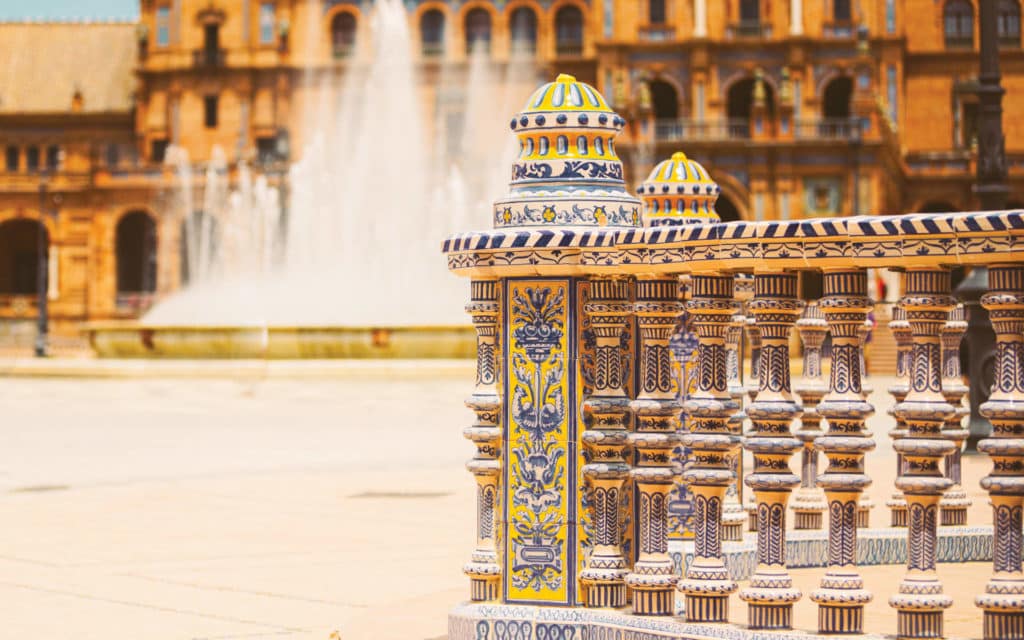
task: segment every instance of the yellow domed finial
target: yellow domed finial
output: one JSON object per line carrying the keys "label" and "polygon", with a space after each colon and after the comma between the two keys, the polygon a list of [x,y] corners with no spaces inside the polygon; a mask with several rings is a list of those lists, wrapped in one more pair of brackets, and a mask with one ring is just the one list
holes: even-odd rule
{"label": "yellow domed finial", "polygon": [[576,77],[570,74],[563,74],[565,73],[557,75],[556,82],[563,83],[573,83],[577,82]]}
{"label": "yellow domed finial", "polygon": [[602,95],[592,86],[579,80],[571,74],[559,74],[555,81],[547,83],[534,92],[523,109],[523,113],[552,112],[586,112],[611,114],[613,112]]}
{"label": "yellow domed finial", "polygon": [[714,208],[720,189],[702,165],[686,156],[682,151],[676,151],[670,158],[659,163],[639,188],[639,193],[644,204],[643,227],[692,223],[714,223],[720,220]]}

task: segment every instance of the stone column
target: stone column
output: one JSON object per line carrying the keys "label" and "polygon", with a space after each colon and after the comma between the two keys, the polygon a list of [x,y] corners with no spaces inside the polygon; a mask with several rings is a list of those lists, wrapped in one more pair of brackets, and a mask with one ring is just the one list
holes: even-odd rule
{"label": "stone column", "polygon": [[786,507],[790,492],[801,480],[789,469],[789,458],[802,444],[790,434],[790,424],[801,412],[791,393],[789,339],[792,328],[801,314],[803,302],[797,298],[797,276],[793,274],[755,274],[755,298],[749,304],[749,309],[755,318],[761,335],[761,364],[759,392],[747,411],[752,421],[752,433],[745,439],[744,448],[754,455],[754,468],[745,483],[754,490],[757,506],[757,549],[758,565],[748,587],[740,591],[740,599],[748,603],[748,625],[754,629],[787,629],[792,627],[792,607],[802,594],[793,585],[786,567],[785,541]]}
{"label": "stone column", "polygon": [[902,302],[912,333],[912,351],[909,393],[893,410],[907,424],[907,435],[894,443],[894,448],[904,456],[904,470],[896,481],[896,487],[903,491],[908,507],[908,557],[907,572],[899,585],[898,593],[889,598],[889,604],[898,610],[898,635],[902,638],[941,638],[943,634],[943,612],[953,601],[942,593],[942,585],[936,572],[938,504],[942,494],[953,483],[942,475],[940,462],[953,448],[952,443],[942,438],[941,427],[956,412],[941,394],[941,350],[940,333],[955,302],[950,295],[950,273],[946,270],[914,267],[906,272],[906,292]]}
{"label": "stone column", "polygon": [[476,601],[498,600],[501,574],[496,545],[496,511],[499,501],[500,456],[502,432],[500,427],[501,399],[498,392],[499,372],[497,333],[499,322],[499,283],[495,280],[472,280],[471,285],[471,301],[465,309],[471,315],[477,336],[477,354],[476,383],[474,392],[465,403],[475,414],[474,424],[464,430],[465,437],[473,442],[477,449],[476,455],[466,465],[477,481],[477,543],[470,562],[462,569],[471,580],[471,600]]}
{"label": "stone column", "polygon": [[[748,308],[745,315],[745,333],[750,349],[750,379],[745,385],[750,401],[754,400],[758,392],[759,387],[760,371],[761,334],[755,318]],[[748,531],[757,532],[757,509],[756,502],[753,492],[748,492],[746,508],[748,514]]]}
{"label": "stone column", "polygon": [[971,502],[961,484],[961,461],[963,445],[970,432],[962,427],[963,418],[969,414],[969,409],[963,405],[963,399],[969,390],[962,380],[960,362],[960,344],[967,327],[965,311],[962,304],[958,304],[950,313],[941,333],[942,347],[942,381],[943,397],[955,408],[955,415],[944,424],[942,434],[953,442],[954,451],[946,457],[945,475],[953,482],[953,486],[944,494],[940,502],[940,524],[946,526],[967,525],[967,511]]}
{"label": "stone column", "polygon": [[[742,384],[740,372],[741,364],[739,351],[745,320],[742,314],[737,313],[731,317],[726,334],[727,384],[729,395],[737,407],[736,412],[730,417],[728,424],[730,433],[742,438],[743,424],[746,418],[743,405],[746,394]],[[722,541],[742,541],[744,525],[747,519],[746,513],[740,501],[743,470],[743,462],[742,451],[738,449],[729,454],[728,458],[732,477],[726,491],[722,521]]]}
{"label": "stone column", "polygon": [[[889,388],[888,392],[893,396],[895,403],[886,412],[895,417],[896,427],[888,433],[894,443],[906,435],[907,430],[904,421],[894,413],[895,406],[902,402],[909,391],[909,377],[912,340],[910,325],[903,307],[898,304],[893,307],[893,315],[889,325],[897,346],[897,383]],[[886,503],[891,513],[891,527],[907,527],[907,504],[902,492],[897,489]],[[903,455],[897,451],[896,472],[898,478],[903,472]]]}
{"label": "stone column", "polygon": [[629,319],[629,284],[627,279],[600,279],[591,281],[590,301],[585,304],[583,311],[589,315],[596,344],[593,393],[585,399],[582,406],[587,427],[580,437],[589,454],[589,461],[582,470],[587,487],[592,522],[594,527],[592,551],[586,566],[579,576],[585,592],[585,605],[592,607],[623,607],[626,603],[625,577],[628,572],[628,564],[623,554],[620,515],[625,481],[629,474],[629,467],[624,458],[629,436],[629,399],[626,392],[626,372],[621,341]]}
{"label": "stone column", "polygon": [[794,493],[791,508],[794,512],[794,529],[808,529],[816,530],[822,528],[823,514],[827,507],[823,491],[815,485],[818,472],[818,452],[814,445],[815,438],[824,435],[820,427],[821,417],[816,411],[816,407],[829,388],[823,380],[821,365],[821,348],[828,331],[828,325],[817,303],[811,302],[805,309],[803,315],[796,325],[804,347],[803,375],[796,389],[802,402],[803,408],[800,427],[794,435],[802,441],[801,487]]}
{"label": "stone column", "polygon": [[795,36],[799,36],[803,35],[803,25],[802,0],[790,0],[790,35]]}
{"label": "stone column", "polygon": [[626,576],[626,583],[632,590],[633,613],[644,615],[673,615],[676,578],[667,550],[668,530],[667,501],[676,473],[671,461],[672,448],[678,443],[679,418],[681,406],[677,398],[672,372],[669,340],[682,308],[677,299],[677,280],[673,278],[644,278],[637,281],[634,309],[639,330],[639,352],[640,382],[637,398],[629,404],[636,417],[636,428],[629,438],[635,450],[636,465],[631,472],[638,491],[634,512],[639,532],[639,555],[631,573]]}
{"label": "stone column", "polygon": [[864,460],[866,452],[874,449],[875,444],[864,429],[865,421],[875,411],[862,395],[860,360],[861,343],[858,332],[870,308],[870,300],[867,296],[867,273],[859,268],[824,272],[824,295],[820,303],[832,334],[832,361],[829,391],[817,407],[818,414],[828,420],[828,434],[818,438],[814,443],[828,458],[829,466],[817,480],[826,493],[829,515],[828,569],[811,599],[819,605],[819,633],[862,633],[864,606],[873,599],[871,593],[866,591],[856,565],[858,497],[872,481],[865,473]]}
{"label": "stone column", "polygon": [[1024,573],[1022,569],[1022,511],[1024,507],[1024,266],[995,265],[989,268],[989,292],[981,298],[982,305],[988,310],[996,336],[996,379],[989,400],[980,407],[981,414],[990,420],[993,429],[991,436],[979,442],[978,449],[992,457],[993,471],[981,481],[981,486],[989,493],[993,509],[993,543],[994,573],[986,586],[985,593],[975,598],[975,604],[984,610],[984,640],[1024,640]]}
{"label": "stone column", "polygon": [[692,298],[687,304],[692,326],[698,337],[699,371],[697,375],[697,389],[682,407],[689,418],[691,430],[682,436],[682,443],[691,449],[692,462],[681,474],[694,495],[695,521],[694,559],[686,569],[686,579],[679,583],[679,590],[685,594],[687,620],[694,622],[726,622],[728,618],[728,598],[737,588],[723,562],[721,540],[722,509],[726,490],[733,476],[729,466],[729,456],[738,448],[741,438],[730,431],[728,421],[739,409],[728,393],[726,334],[735,308],[732,276],[698,275],[692,276]]}
{"label": "stone column", "polygon": [[[858,330],[858,338],[860,346],[858,358],[861,382],[861,394],[862,398],[866,403],[873,390],[869,383],[865,355],[869,334],[873,328],[870,320],[865,318]],[[874,505],[867,493],[861,492],[858,503],[856,522],[858,528],[868,528],[870,521],[870,512]],[[870,437],[873,432],[867,431],[866,436]]]}
{"label": "stone column", "polygon": [[695,38],[702,38],[707,37],[707,11],[706,0],[694,0],[694,30],[693,34]]}

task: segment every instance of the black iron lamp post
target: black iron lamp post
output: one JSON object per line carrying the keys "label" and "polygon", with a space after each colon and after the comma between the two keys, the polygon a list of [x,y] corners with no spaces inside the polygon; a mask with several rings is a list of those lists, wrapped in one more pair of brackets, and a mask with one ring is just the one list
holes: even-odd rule
{"label": "black iron lamp post", "polygon": [[47,357],[48,325],[48,235],[45,224],[48,183],[48,177],[46,172],[41,172],[39,188],[39,222],[37,230],[37,310],[37,333],[34,345],[34,353],[36,357]]}

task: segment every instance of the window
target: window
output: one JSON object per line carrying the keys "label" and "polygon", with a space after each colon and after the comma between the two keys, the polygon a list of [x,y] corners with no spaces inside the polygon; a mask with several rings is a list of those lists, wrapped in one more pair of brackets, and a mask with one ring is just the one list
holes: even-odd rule
{"label": "window", "polygon": [[513,11],[510,21],[510,26],[513,50],[521,51],[534,52],[536,48],[537,32],[537,19],[534,11],[526,7],[519,7]]}
{"label": "window", "polygon": [[31,172],[38,171],[40,166],[40,151],[38,146],[31,146],[26,149],[26,169]]}
{"label": "window", "polygon": [[973,47],[974,22],[973,7],[968,0],[949,0],[944,7],[944,26],[945,44],[947,48],[969,48]]}
{"label": "window", "polygon": [[832,6],[833,10],[833,21],[838,23],[841,22],[852,22],[852,13],[851,0],[833,0]]}
{"label": "window", "polygon": [[259,40],[261,44],[272,44],[274,40],[275,7],[273,2],[264,2],[260,4],[259,15]]}
{"label": "window", "polygon": [[218,96],[214,95],[204,96],[204,126],[207,128],[216,128],[218,125]]}
{"label": "window", "polygon": [[355,47],[356,35],[356,19],[353,14],[346,12],[342,12],[335,15],[331,23],[331,32],[332,54],[337,59],[348,57],[353,53]]}
{"label": "window", "polygon": [[885,9],[886,33],[895,33],[896,27],[896,13],[895,0],[886,0]]}
{"label": "window", "polygon": [[583,15],[579,8],[573,5],[565,5],[558,11],[555,18],[556,36],[556,47],[558,55],[581,55],[583,48]]}
{"label": "window", "polygon": [[60,148],[56,145],[49,145],[46,150],[46,166],[49,171],[55,171],[59,169],[60,159]]}
{"label": "window", "polygon": [[958,110],[955,114],[954,131],[954,143],[957,148],[964,149],[970,149],[977,143],[978,129],[978,104],[975,96],[963,93],[963,98],[958,101]]}
{"label": "window", "polygon": [[740,0],[740,20],[744,23],[756,23],[760,22],[760,0]]}
{"label": "window", "polygon": [[166,6],[157,7],[156,14],[156,45],[163,47],[169,45],[170,35],[170,8]]}
{"label": "window", "polygon": [[6,170],[9,172],[14,172],[18,170],[20,157],[19,148],[16,146],[11,145],[6,147],[5,156]]}
{"label": "window", "polygon": [[663,25],[666,21],[666,11],[665,0],[649,0],[648,9],[648,23],[652,25]]}
{"label": "window", "polygon": [[491,20],[490,13],[486,10],[482,8],[475,8],[466,13],[465,24],[465,32],[467,53],[472,53],[475,48],[479,48],[481,51],[488,52],[490,48],[491,32]]}
{"label": "window", "polygon": [[1005,47],[1020,48],[1020,6],[1017,0],[999,0],[997,16],[997,28],[999,45]]}
{"label": "window", "polygon": [[108,168],[114,168],[118,166],[120,159],[120,152],[118,144],[109,144],[106,146],[105,157],[105,163]]}
{"label": "window", "polygon": [[166,153],[169,143],[166,139],[156,139],[151,141],[151,148],[150,156],[153,163],[163,163],[165,159]]}
{"label": "window", "polygon": [[422,14],[420,21],[420,31],[422,54],[426,56],[439,55],[443,53],[444,43],[444,26],[445,18],[443,13],[437,9],[430,9]]}
{"label": "window", "polygon": [[277,141],[275,137],[261,137],[256,139],[257,153],[257,162],[261,165],[273,164],[277,158]]}

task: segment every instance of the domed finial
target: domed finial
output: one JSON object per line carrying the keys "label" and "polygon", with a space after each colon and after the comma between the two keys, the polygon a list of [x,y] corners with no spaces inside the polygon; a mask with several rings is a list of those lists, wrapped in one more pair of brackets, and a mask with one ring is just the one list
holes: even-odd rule
{"label": "domed finial", "polygon": [[563,83],[573,83],[577,82],[576,77],[570,74],[563,74],[565,73],[557,75],[556,82]]}
{"label": "domed finial", "polygon": [[670,159],[660,162],[639,189],[644,206],[643,225],[648,227],[689,223],[713,223],[721,221],[714,207],[720,189],[703,166],[687,157],[685,153],[680,151],[673,153]]}

